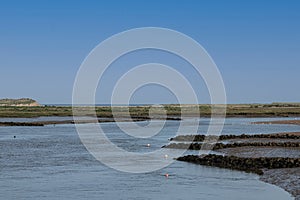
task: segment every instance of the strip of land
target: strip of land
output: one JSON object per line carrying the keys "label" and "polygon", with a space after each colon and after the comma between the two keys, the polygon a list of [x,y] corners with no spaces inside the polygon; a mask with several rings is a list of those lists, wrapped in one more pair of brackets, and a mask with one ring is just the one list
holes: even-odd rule
{"label": "strip of land", "polygon": [[[69,124],[79,124],[98,123],[117,122],[134,122],[145,121],[150,120],[150,118],[105,118],[101,119],[97,118],[99,119],[89,120],[59,120],[43,121],[23,122],[0,122],[0,126],[41,126],[50,125]],[[180,118],[171,118],[169,117],[165,119],[168,120],[180,120]],[[157,120],[163,120],[160,118],[153,118],[151,119]]]}
{"label": "strip of land", "polygon": [[[204,104],[198,105],[179,105],[175,104],[163,105],[163,108],[169,117],[182,117],[181,115],[183,112],[185,117],[210,117],[213,109],[215,111],[214,116],[222,115],[222,110],[226,108],[226,117],[296,117],[300,116],[300,103],[274,103],[270,104],[239,104],[217,105]],[[160,116],[163,114],[162,109],[156,109],[149,105],[137,106],[116,106],[112,107],[108,106],[96,106],[95,108],[91,106],[76,106],[73,108],[77,111],[74,114],[71,106],[0,106],[0,117],[20,117],[24,118],[48,116],[73,116],[73,114],[77,116],[91,116],[92,111],[96,111],[96,116],[100,118],[127,117],[128,108],[131,117],[149,117],[150,108],[153,115]],[[114,116],[112,113],[112,108],[114,111]]]}
{"label": "strip of land", "polygon": [[298,142],[243,142],[239,142],[237,143],[231,143],[227,144],[221,143],[172,143],[164,147],[165,148],[183,149],[196,150],[215,150],[231,148],[250,147],[278,147],[287,148],[292,147],[292,148],[296,147],[300,147],[300,143]]}
{"label": "strip of land", "polygon": [[294,125],[300,125],[300,120],[277,120],[279,121],[274,121],[258,122],[254,122],[251,124],[279,124]]}
{"label": "strip of land", "polygon": [[199,142],[215,140],[229,141],[248,140],[252,139],[254,140],[269,139],[267,140],[274,139],[300,139],[300,132],[290,132],[292,133],[288,133],[268,134],[259,134],[249,135],[245,134],[237,135],[222,135],[218,136],[210,135],[181,135],[177,136],[174,138],[170,138],[170,141],[182,141],[187,142],[185,141],[192,142]]}

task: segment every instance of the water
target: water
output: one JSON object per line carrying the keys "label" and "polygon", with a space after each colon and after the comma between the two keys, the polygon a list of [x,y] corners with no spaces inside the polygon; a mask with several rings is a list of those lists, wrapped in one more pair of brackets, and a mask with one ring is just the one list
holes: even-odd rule
{"label": "water", "polygon": [[[142,174],[132,174],[116,171],[107,167],[92,157],[82,144],[73,125],[51,125],[43,127],[0,127],[0,199],[124,199],[207,199],[211,200],[228,199],[276,199],[280,200],[292,199],[290,195],[278,187],[264,183],[258,180],[258,176],[241,172],[202,166],[176,161],[171,165],[163,169],[153,172]],[[122,133],[115,123],[102,123],[102,128],[107,132],[107,136],[117,145],[129,151],[138,152],[152,151],[167,143],[167,139],[174,136],[180,122],[170,120],[159,134],[150,139],[136,139]],[[284,125],[253,125],[248,122],[266,120],[264,119],[250,119],[237,118],[227,119],[224,129],[224,134],[241,134],[270,133],[286,131],[300,131],[300,126]],[[209,120],[201,118],[199,133],[206,132]],[[191,128],[187,123],[182,134],[187,134]],[[145,147],[146,143],[151,143],[151,148]],[[165,178],[165,173],[169,173],[169,178]],[[148,122],[139,122],[140,125],[144,125]],[[159,120],[156,125],[161,125]],[[14,134],[17,138],[13,138]]]}

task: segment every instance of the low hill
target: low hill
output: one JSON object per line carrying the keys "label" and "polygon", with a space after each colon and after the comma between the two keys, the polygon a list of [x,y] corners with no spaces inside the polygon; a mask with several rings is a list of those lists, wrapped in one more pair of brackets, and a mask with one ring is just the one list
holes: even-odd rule
{"label": "low hill", "polygon": [[0,99],[0,106],[25,106],[29,107],[36,106],[40,106],[40,104],[36,101],[32,99],[28,98],[22,98],[20,99]]}

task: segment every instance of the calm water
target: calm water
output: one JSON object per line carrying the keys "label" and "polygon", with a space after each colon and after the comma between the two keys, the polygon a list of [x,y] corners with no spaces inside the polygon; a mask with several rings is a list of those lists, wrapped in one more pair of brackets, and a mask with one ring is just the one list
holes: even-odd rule
{"label": "calm water", "polygon": [[[289,194],[277,187],[259,181],[257,175],[223,169],[201,166],[177,161],[165,168],[154,172],[143,174],[130,174],[116,171],[105,166],[91,156],[82,144],[73,125],[52,125],[43,127],[0,127],[0,199],[124,199],[199,199],[203,200],[244,199],[276,199],[280,200],[292,199]],[[152,151],[168,143],[167,139],[173,137],[178,127],[179,122],[170,120],[159,134],[150,139],[135,139],[125,134],[113,123],[105,123],[101,126],[106,132],[108,137],[117,145],[129,151],[140,152]],[[300,131],[300,126],[284,125],[251,125],[250,121],[259,121],[271,119],[250,119],[235,118],[227,119],[223,132],[225,134],[239,134],[244,133],[249,134]],[[201,118],[198,133],[205,133],[208,126],[209,120]],[[191,126],[187,123],[182,134],[190,134]],[[37,119],[0,119],[6,121],[16,121],[23,120],[28,121]],[[39,120],[57,120],[57,118],[43,118]],[[168,179],[163,176],[167,173],[171,175]],[[151,143],[151,148],[146,147],[146,143]],[[138,122],[143,126],[148,122]],[[157,121],[157,126],[162,122]],[[67,118],[59,118],[64,120]],[[14,134],[17,138],[13,138]]]}

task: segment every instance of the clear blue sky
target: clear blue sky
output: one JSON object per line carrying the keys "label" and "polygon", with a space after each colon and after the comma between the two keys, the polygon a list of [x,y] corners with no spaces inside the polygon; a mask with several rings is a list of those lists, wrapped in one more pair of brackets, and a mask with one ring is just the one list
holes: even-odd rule
{"label": "clear blue sky", "polygon": [[[28,97],[33,98],[44,104],[71,103],[72,89],[75,76],[80,64],[90,51],[100,42],[112,35],[125,30],[138,27],[153,26],[169,28],[185,33],[203,45],[215,61],[222,73],[226,88],[229,103],[268,102],[300,102],[300,11],[300,1],[295,0],[267,1],[256,0],[240,1],[225,0],[165,1],[157,0],[145,1],[58,1],[28,0],[24,1],[2,0],[0,4],[0,98],[11,98]],[[162,89],[154,86],[142,89],[135,95],[136,103],[144,101],[158,103],[171,103],[173,98],[166,92],[158,98],[154,95]],[[209,100],[205,96],[205,90],[195,80],[194,84],[204,104]],[[108,103],[108,98],[105,93],[98,93],[97,97],[98,103]],[[117,75],[122,71],[116,67],[111,70],[110,78]],[[194,81],[190,72],[186,69],[185,74]],[[143,61],[150,61],[149,57],[141,55]],[[109,85],[104,90],[110,91]]]}

